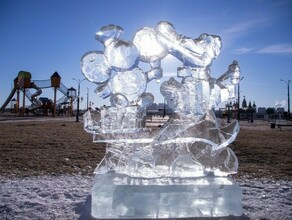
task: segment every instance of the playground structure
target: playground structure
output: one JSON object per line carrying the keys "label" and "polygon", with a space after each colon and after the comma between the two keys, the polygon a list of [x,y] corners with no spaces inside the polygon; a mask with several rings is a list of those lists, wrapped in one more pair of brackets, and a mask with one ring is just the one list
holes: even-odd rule
{"label": "playground structure", "polygon": [[[60,114],[62,105],[63,106],[70,103],[69,114],[72,115],[73,113],[73,102],[76,97],[76,90],[72,87],[68,89],[65,85],[61,83],[61,78],[57,72],[52,75],[50,79],[44,80],[31,80],[31,73],[26,71],[20,71],[17,76],[14,80],[14,86],[6,100],[0,109],[0,113],[4,112],[7,105],[12,101],[15,93],[16,93],[16,96],[14,108],[15,113],[20,113],[20,115],[25,115],[31,112],[38,115],[41,111],[45,116],[51,111],[55,118],[58,109]],[[42,90],[47,88],[53,88],[54,92],[54,101],[44,97],[37,98],[42,94]],[[64,95],[60,99],[56,100],[57,94],[57,89]],[[25,106],[25,102],[26,98],[32,103],[29,108]],[[22,103],[22,107],[20,107],[20,90],[23,94]],[[35,91],[33,94],[30,89],[34,89]]]}

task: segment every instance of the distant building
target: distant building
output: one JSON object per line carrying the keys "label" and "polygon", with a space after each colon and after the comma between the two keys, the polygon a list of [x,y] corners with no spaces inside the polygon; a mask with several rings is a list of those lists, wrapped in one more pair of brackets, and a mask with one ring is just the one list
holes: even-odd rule
{"label": "distant building", "polygon": [[158,109],[163,109],[167,106],[165,106],[164,103],[159,103],[158,105]]}
{"label": "distant building", "polygon": [[152,103],[151,105],[147,107],[147,110],[158,110],[158,107],[156,103]]}
{"label": "distant building", "polygon": [[265,115],[266,114],[266,110],[268,110],[264,107],[259,107],[257,112],[258,114],[262,114]]}
{"label": "distant building", "polygon": [[253,103],[252,109],[253,108],[255,113],[257,113],[257,107],[255,103],[255,100]]}
{"label": "distant building", "polygon": [[250,109],[248,110],[252,109],[251,101],[249,101],[248,109]]}
{"label": "distant building", "polygon": [[276,113],[280,114],[284,114],[285,111],[284,108],[280,107],[282,108],[277,108],[276,111]]}
{"label": "distant building", "polygon": [[153,103],[153,104],[147,107],[146,110],[148,115],[168,115],[172,114],[172,111],[167,104],[161,103],[155,104],[157,103]]}

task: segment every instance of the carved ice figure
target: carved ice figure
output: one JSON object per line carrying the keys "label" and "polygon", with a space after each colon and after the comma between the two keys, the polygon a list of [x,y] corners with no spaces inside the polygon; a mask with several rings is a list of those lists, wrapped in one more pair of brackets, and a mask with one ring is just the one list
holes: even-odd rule
{"label": "carved ice figure", "polygon": [[[143,119],[145,112],[145,107],[152,104],[154,99],[152,94],[145,92],[147,85],[148,79],[147,75],[137,65],[139,61],[139,52],[135,45],[131,42],[120,39],[123,32],[123,29],[119,26],[113,25],[109,25],[101,28],[96,34],[96,39],[105,45],[104,52],[98,51],[87,52],[81,59],[81,68],[84,75],[88,80],[97,84],[98,86],[95,91],[100,97],[105,98],[110,97],[110,101],[115,110],[101,110],[102,116],[101,125],[99,131],[103,133],[110,133],[110,129],[115,128],[114,130],[124,130],[124,132],[129,132],[128,125],[133,129],[128,123],[134,120],[140,120],[134,118],[139,116]],[[139,123],[134,123],[138,130],[140,127]],[[143,108],[137,108],[138,105]]]}
{"label": "carved ice figure", "polygon": [[99,84],[105,83],[110,77],[111,72],[110,69],[107,64],[104,57],[103,52],[97,51],[93,51],[85,54],[82,58],[81,67],[82,71],[87,79],[92,82]]}
{"label": "carved ice figure", "polygon": [[96,34],[95,38],[106,46],[110,44],[113,40],[118,39],[119,39],[123,32],[123,29],[119,26],[113,25],[109,25],[107,26],[103,26]]}
{"label": "carved ice figure", "polygon": [[[161,88],[161,93],[166,99],[168,103],[170,108],[175,112],[179,112],[183,114],[191,114],[195,116],[201,116],[211,109],[217,106],[218,104],[228,100],[235,97],[235,86],[239,81],[240,71],[239,66],[237,61],[233,61],[233,62],[225,73],[217,79],[212,78],[209,73],[211,71],[207,68],[201,68],[199,72],[198,69],[193,69],[185,67],[179,67],[177,72],[177,76],[184,79],[180,82],[171,77],[169,80],[162,83]],[[230,77],[230,83],[225,81]]]}
{"label": "carved ice figure", "polygon": [[[237,172],[238,164],[236,156],[228,146],[236,137],[239,131],[238,122],[234,121],[225,127],[219,127],[213,109],[218,104],[235,96],[235,85],[239,82],[240,70],[237,61],[233,61],[224,74],[217,79],[211,77],[210,68],[213,60],[219,55],[221,47],[221,38],[215,35],[203,34],[195,39],[178,34],[172,24],[168,22],[159,22],[155,28],[145,27],[137,31],[132,42],[120,39],[124,30],[119,26],[109,25],[101,28],[96,34],[96,39],[105,46],[104,51],[94,51],[86,53],[81,60],[81,69],[86,78],[97,85],[96,92],[101,98],[110,98],[111,106],[102,108],[99,112],[89,111],[84,114],[84,129],[93,135],[93,142],[107,142],[106,155],[95,170],[96,177],[92,192],[92,216],[96,218],[172,218],[241,215],[241,189],[231,179],[220,177]],[[172,78],[162,83],[160,90],[170,107],[174,112],[168,121],[158,130],[145,127],[145,108],[153,103],[155,97],[147,91],[147,84],[152,80],[159,80],[163,74],[161,60],[168,55],[172,55],[182,62],[182,66],[177,68],[177,76],[181,81]],[[149,69],[144,71],[139,66],[140,61],[149,64]]]}
{"label": "carved ice figure", "polygon": [[[240,71],[237,61],[233,61],[224,74],[217,79],[210,77],[212,60],[218,57],[222,44],[219,36],[204,34],[195,39],[178,34],[171,22],[158,22],[156,28],[144,27],[136,32],[132,42],[120,39],[124,30],[119,26],[111,25],[103,27],[97,32],[96,39],[105,45],[104,52],[94,51],[86,53],[81,60],[81,68],[83,73],[88,80],[97,84],[96,93],[103,98],[110,97],[111,107],[102,109],[100,113],[94,115],[88,112],[84,115],[84,129],[88,132],[93,133],[95,142],[108,142],[106,155],[95,171],[97,173],[106,173],[111,170],[134,177],[187,177],[204,176],[211,173],[215,175],[222,176],[237,172],[238,164],[236,156],[228,146],[235,138],[239,131],[238,123],[234,121],[226,127],[220,128],[212,109],[222,102],[226,101],[235,96],[235,85],[239,83]],[[174,113],[169,120],[160,130],[154,131],[145,127],[145,108],[153,103],[154,99],[153,95],[147,91],[147,83],[154,79],[159,80],[163,74],[161,60],[168,55],[172,55],[182,62],[182,66],[177,68],[177,77],[182,78],[180,82],[172,78],[162,83],[160,90]],[[150,70],[143,71],[139,66],[140,61],[149,64]]]}
{"label": "carved ice figure", "polygon": [[158,41],[156,36],[157,34],[155,29],[147,27],[144,27],[136,32],[135,37],[134,35],[133,43],[137,48],[139,52],[139,57],[142,62],[144,62],[149,63],[151,68],[150,70],[146,72],[147,78],[148,76],[148,81],[150,81],[154,79],[159,79],[162,77],[163,71],[161,67],[161,63],[160,60],[164,58],[168,53],[167,52],[164,48]]}
{"label": "carved ice figure", "polygon": [[144,27],[136,32],[135,37],[134,35],[133,43],[137,48],[139,52],[139,56],[141,61],[149,63],[157,61],[162,59],[168,54],[167,52],[161,44],[157,41],[156,34],[156,30],[152,28],[146,27]]}
{"label": "carved ice figure", "polygon": [[194,40],[185,36],[177,34],[172,24],[168,22],[159,22],[156,28],[157,30],[157,38],[168,51],[171,54],[183,62],[184,66],[197,67],[201,67],[205,68],[209,66],[214,58],[215,58],[219,55],[221,46],[221,40],[219,36],[203,34],[198,38]]}

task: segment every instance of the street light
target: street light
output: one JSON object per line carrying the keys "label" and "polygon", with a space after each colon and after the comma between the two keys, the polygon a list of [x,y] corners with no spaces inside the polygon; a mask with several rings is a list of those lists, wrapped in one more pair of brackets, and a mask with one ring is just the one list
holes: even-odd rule
{"label": "street light", "polygon": [[87,112],[89,108],[89,88],[87,86]]}
{"label": "street light", "polygon": [[292,80],[288,80],[286,81],[281,79],[280,81],[282,81],[286,83],[287,84],[288,96],[288,120],[290,120],[291,119],[290,114],[290,93],[289,92],[290,88],[289,90],[289,85]]}
{"label": "street light", "polygon": [[76,122],[79,122],[79,109],[80,95],[80,86],[81,82],[85,80],[85,79],[80,80],[79,78],[78,80],[74,78],[71,79],[75,80],[78,84],[78,88],[77,103],[77,111],[76,118]]}
{"label": "street light", "polygon": [[73,114],[73,99],[75,99],[76,95],[76,89],[72,87],[68,89],[68,93],[67,94],[70,98],[70,106],[69,115],[72,116]]}
{"label": "street light", "polygon": [[240,81],[244,79],[244,77],[241,77],[238,84],[238,122],[240,119]]}

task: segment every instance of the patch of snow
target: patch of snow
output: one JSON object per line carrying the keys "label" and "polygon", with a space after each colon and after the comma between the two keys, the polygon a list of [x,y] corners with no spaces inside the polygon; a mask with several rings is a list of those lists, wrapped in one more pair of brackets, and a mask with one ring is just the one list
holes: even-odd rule
{"label": "patch of snow", "polygon": [[[0,176],[0,219],[65,219],[90,219],[91,207],[91,187],[93,186],[94,176],[70,175],[65,175],[61,176],[44,176],[17,178],[18,177],[6,177]],[[266,179],[242,179],[236,180],[240,183],[243,193],[243,212],[249,219],[292,219],[292,181],[286,181],[282,180],[278,181]]]}
{"label": "patch of snow", "polygon": [[278,181],[266,179],[245,179],[239,181],[243,192],[243,210],[246,215],[251,219],[292,219],[292,181],[288,181],[280,180]]}
{"label": "patch of snow", "polygon": [[0,193],[0,219],[90,219],[90,200],[91,188],[93,183],[94,177],[77,175],[65,175],[63,176],[40,176],[36,177],[14,178],[0,177],[0,182],[1,186]]}

